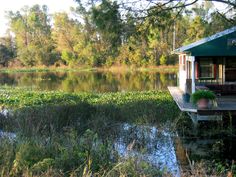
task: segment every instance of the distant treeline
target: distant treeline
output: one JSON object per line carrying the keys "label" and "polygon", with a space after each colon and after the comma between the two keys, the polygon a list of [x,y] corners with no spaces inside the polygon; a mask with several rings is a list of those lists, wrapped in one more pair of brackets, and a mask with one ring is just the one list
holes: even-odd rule
{"label": "distant treeline", "polygon": [[[227,15],[223,15],[213,10],[214,6],[211,2],[207,1],[202,4],[196,4],[191,8],[176,11],[175,9],[162,11],[156,7],[150,7],[149,15],[144,18],[139,13],[129,12],[121,12],[116,1],[103,0],[101,3],[90,7],[85,7],[78,2],[78,7],[71,9],[71,14],[63,13],[57,13],[50,15],[46,6],[35,5],[32,7],[25,7],[19,11],[15,12],[8,12],[9,28],[5,37],[1,38],[0,45],[0,64],[4,66],[9,66],[13,65],[22,66],[36,66],[43,65],[48,66],[52,65],[59,66],[63,65],[74,66],[89,66],[93,67],[118,65],[138,66],[146,66],[167,65],[176,63],[176,56],[170,54],[173,49],[218,32],[235,25],[229,20]],[[71,18],[72,15],[77,18]]]}

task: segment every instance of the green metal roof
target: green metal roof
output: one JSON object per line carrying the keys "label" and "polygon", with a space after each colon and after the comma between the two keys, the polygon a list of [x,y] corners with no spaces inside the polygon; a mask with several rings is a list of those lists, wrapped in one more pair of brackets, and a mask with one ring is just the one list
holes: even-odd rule
{"label": "green metal roof", "polygon": [[199,41],[193,43],[182,47],[175,50],[174,52],[177,53],[188,53],[192,55],[193,56],[236,56],[236,26],[231,28],[211,36],[203,39]]}

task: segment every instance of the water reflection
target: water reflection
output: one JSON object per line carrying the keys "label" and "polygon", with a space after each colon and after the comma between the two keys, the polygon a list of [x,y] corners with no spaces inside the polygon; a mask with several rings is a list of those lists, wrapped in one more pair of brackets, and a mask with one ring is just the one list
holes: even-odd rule
{"label": "water reflection", "polygon": [[169,86],[175,86],[177,83],[177,77],[175,73],[169,73],[147,72],[140,72],[123,72],[119,73],[107,72],[49,72],[27,73],[0,73],[0,84],[3,85],[24,87],[28,87],[41,90],[60,90],[68,92],[78,92],[82,91],[91,92],[105,92],[128,91],[135,91],[150,90],[165,89]]}
{"label": "water reflection", "polygon": [[[167,129],[159,128],[161,129],[151,126],[137,125],[131,124],[123,123],[118,126],[115,130],[116,134],[113,138],[114,143],[114,147],[117,151],[119,155],[126,158],[129,157],[134,157],[140,160],[146,161],[153,166],[158,168],[163,169],[170,173],[174,176],[181,176],[182,172],[190,171],[189,159],[190,161],[199,162],[204,161],[208,163],[217,162],[221,162],[224,164],[231,164],[236,158],[236,151],[235,153],[236,143],[235,138],[229,136],[227,137],[224,136],[220,137],[200,137],[202,136],[194,137],[182,137],[172,132]],[[214,131],[209,128],[208,131]]]}
{"label": "water reflection", "polygon": [[125,157],[135,157],[139,159],[147,162],[153,166],[165,170],[169,173],[173,174],[175,176],[180,176],[180,172],[175,151],[174,143],[172,138],[169,132],[165,131],[159,131],[156,127],[148,126],[144,126],[132,125],[125,123],[120,125],[120,129],[114,141],[114,146],[120,156]]}

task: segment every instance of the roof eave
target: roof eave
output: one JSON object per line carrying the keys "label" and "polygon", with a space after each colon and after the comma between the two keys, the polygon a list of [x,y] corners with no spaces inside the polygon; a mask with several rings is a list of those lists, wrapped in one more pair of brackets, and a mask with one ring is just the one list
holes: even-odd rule
{"label": "roof eave", "polygon": [[233,27],[229,29],[224,30],[224,31],[217,33],[209,37],[204,38],[200,40],[187,45],[181,47],[173,51],[173,52],[177,54],[182,53],[187,53],[189,49],[191,49],[195,47],[197,47],[203,44],[219,38],[226,35],[230,34],[236,31],[236,26]]}

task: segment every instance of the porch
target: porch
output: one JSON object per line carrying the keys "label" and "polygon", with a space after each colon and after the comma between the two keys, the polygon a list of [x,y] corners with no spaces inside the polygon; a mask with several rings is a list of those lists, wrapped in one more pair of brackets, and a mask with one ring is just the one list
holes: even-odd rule
{"label": "porch", "polygon": [[211,57],[198,57],[200,56],[195,57],[184,55],[180,55],[184,61],[180,63],[179,77],[180,81],[180,88],[186,93],[190,94],[201,88],[208,89],[213,91],[219,95],[232,95],[236,94],[236,57],[217,57],[219,56]]}
{"label": "porch", "polygon": [[212,108],[208,109],[198,109],[195,105],[190,102],[188,102],[183,98],[184,92],[178,87],[168,87],[168,89],[171,95],[181,111],[186,112],[192,113],[196,113],[203,116],[206,115],[220,115],[224,113],[231,112],[236,112],[236,96],[231,96],[233,95],[227,96],[217,96],[216,100],[217,104],[217,106],[213,106]]}

